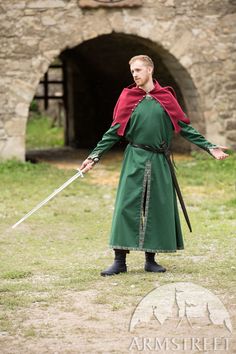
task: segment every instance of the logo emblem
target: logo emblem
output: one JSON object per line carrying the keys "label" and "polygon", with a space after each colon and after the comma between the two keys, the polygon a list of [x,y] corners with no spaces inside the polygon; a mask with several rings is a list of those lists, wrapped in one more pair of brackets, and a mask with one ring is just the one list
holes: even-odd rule
{"label": "logo emblem", "polygon": [[130,344],[129,350],[150,350],[149,347],[153,350],[185,350],[189,351],[194,350],[198,351],[205,350],[229,350],[229,340],[233,330],[229,314],[222,302],[217,296],[207,289],[195,284],[187,282],[178,282],[161,286],[148,293],[140,302],[135,309],[130,319],[129,330],[134,336]]}

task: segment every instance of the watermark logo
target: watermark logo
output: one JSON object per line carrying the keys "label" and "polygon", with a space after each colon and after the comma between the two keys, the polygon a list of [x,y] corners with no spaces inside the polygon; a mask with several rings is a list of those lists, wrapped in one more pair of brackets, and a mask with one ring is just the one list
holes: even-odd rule
{"label": "watermark logo", "polygon": [[230,339],[233,330],[229,314],[224,305],[217,296],[207,289],[195,284],[187,282],[178,282],[161,286],[153,290],[144,297],[137,306],[130,320],[129,331],[134,334],[128,350],[141,351],[178,351],[190,352],[205,351],[229,351]]}

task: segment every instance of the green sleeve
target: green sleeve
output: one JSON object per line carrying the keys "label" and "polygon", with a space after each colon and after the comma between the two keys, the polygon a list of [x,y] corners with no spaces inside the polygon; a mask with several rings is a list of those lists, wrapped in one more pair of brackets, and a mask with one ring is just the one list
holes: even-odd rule
{"label": "green sleeve", "polygon": [[206,138],[202,135],[194,128],[189,124],[187,124],[181,121],[178,122],[178,123],[181,128],[180,135],[187,140],[192,143],[196,145],[211,154],[209,150],[209,149],[213,148],[217,148],[217,145],[214,144],[205,139]]}
{"label": "green sleeve", "polygon": [[94,149],[89,155],[88,157],[91,158],[97,157],[100,159],[103,154],[112,148],[113,145],[121,139],[121,136],[120,136],[116,133],[120,126],[120,124],[116,124],[116,125],[110,127],[108,131],[104,134],[102,138]]}

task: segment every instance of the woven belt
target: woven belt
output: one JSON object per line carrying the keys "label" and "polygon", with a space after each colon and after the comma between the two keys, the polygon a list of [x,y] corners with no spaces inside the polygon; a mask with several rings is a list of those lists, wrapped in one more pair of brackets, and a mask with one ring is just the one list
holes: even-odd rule
{"label": "woven belt", "polygon": [[171,153],[167,144],[164,140],[160,145],[160,148],[154,148],[148,145],[140,144],[136,144],[132,142],[128,143],[135,148],[139,148],[155,153],[160,153],[164,154],[169,166],[172,178],[173,184],[177,194],[183,213],[187,224],[189,228],[190,232],[192,232],[192,228],[184,202],[180,189],[175,172],[173,164],[170,157]]}

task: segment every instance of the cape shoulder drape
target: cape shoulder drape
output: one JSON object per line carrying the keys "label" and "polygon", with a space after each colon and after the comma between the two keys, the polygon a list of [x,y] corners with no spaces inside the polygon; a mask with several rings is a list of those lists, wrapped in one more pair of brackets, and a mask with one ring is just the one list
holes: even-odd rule
{"label": "cape shoulder drape", "polygon": [[[120,124],[117,134],[123,136],[127,125],[132,114],[132,113],[140,103],[146,96],[146,92],[142,89],[137,87],[134,83],[126,88],[124,88],[115,106],[113,114],[113,121],[112,126],[118,123]],[[158,102],[163,108],[167,113],[172,122],[175,132],[180,132],[181,128],[178,124],[179,120],[188,124],[191,123],[181,108],[176,98],[176,95],[172,87],[163,87],[154,79],[154,87],[148,94]]]}

